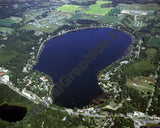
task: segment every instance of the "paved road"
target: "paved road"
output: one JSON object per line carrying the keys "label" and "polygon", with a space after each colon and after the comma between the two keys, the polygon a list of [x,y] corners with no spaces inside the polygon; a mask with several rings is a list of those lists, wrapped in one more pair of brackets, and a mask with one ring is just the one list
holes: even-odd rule
{"label": "paved road", "polygon": [[143,119],[137,119],[132,118],[134,121],[143,122],[145,126],[146,124],[147,123],[158,124],[160,121],[160,120],[155,120]]}

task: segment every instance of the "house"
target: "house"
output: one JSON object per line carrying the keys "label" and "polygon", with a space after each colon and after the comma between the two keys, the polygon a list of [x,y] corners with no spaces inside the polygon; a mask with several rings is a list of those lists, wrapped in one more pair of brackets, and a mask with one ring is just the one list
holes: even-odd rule
{"label": "house", "polygon": [[61,120],[64,121],[65,121],[67,117],[65,117]]}
{"label": "house", "polygon": [[9,76],[8,75],[4,75],[1,80],[3,80],[1,81],[5,83],[9,82]]}
{"label": "house", "polygon": [[49,80],[44,77],[46,76],[42,76],[42,77],[39,78],[44,82],[47,82]]}
{"label": "house", "polygon": [[136,116],[141,117],[145,117],[145,114],[141,112],[135,111],[133,115]]}

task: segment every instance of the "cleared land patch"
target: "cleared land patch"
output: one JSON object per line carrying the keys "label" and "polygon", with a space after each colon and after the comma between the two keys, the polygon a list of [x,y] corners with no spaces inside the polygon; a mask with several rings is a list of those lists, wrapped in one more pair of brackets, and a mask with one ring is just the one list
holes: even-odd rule
{"label": "cleared land patch", "polygon": [[15,23],[13,20],[7,19],[0,19],[0,26],[7,26],[8,27]]}
{"label": "cleared land patch", "polygon": [[58,11],[67,12],[73,12],[71,13],[82,10],[81,6],[73,5],[64,5],[62,6],[57,9]]}
{"label": "cleared land patch", "polygon": [[102,4],[111,3],[111,1],[97,1],[96,4],[94,4],[89,6],[89,10],[84,11],[83,13],[92,14],[99,15],[103,15],[108,14],[109,10],[110,12],[112,8],[113,9],[112,7],[104,8],[101,7]]}
{"label": "cleared land patch", "polygon": [[129,66],[125,68],[125,72],[128,77],[131,78],[138,76],[145,75],[145,76],[149,74],[154,73],[156,70],[156,68],[154,64],[152,64],[150,59],[144,59],[146,60],[139,61],[129,65]]}
{"label": "cleared land patch", "polygon": [[150,48],[146,50],[146,53],[149,59],[153,59],[155,56],[157,52],[157,50],[153,48]]}
{"label": "cleared land patch", "polygon": [[14,30],[13,29],[5,27],[0,27],[0,32],[6,33],[10,33]]}
{"label": "cleared land patch", "polygon": [[22,19],[21,17],[15,17],[11,16],[11,17],[4,19],[0,19],[0,26],[3,26],[10,27],[12,24],[17,23],[23,20]]}
{"label": "cleared land patch", "polygon": [[125,84],[129,87],[134,88],[140,91],[143,91],[152,92],[154,84],[155,78],[154,77],[150,77],[138,76],[140,77],[136,77],[131,80],[132,79],[128,79],[127,82],[127,84]]}
{"label": "cleared land patch", "polygon": [[121,8],[128,10],[137,10],[150,11],[155,11],[159,8],[158,4],[130,4],[132,5],[128,4],[119,4],[118,7]]}
{"label": "cleared land patch", "polygon": [[29,24],[27,24],[22,28],[20,29],[29,30],[34,30],[42,32],[48,32],[48,33],[52,32],[58,28],[58,25],[52,24],[54,25],[48,25],[48,27],[42,28],[37,28],[33,25]]}
{"label": "cleared land patch", "polygon": [[96,0],[73,0],[71,1],[76,2],[80,4],[87,2],[94,2]]}

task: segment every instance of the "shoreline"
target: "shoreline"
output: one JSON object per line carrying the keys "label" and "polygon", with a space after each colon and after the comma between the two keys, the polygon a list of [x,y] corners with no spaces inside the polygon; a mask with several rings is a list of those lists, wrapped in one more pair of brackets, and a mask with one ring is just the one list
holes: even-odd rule
{"label": "shoreline", "polygon": [[[84,27],[76,29],[66,31],[60,34],[59,34],[52,36],[49,37],[42,42],[39,48],[37,55],[34,56],[36,56],[36,60],[35,61],[31,66],[29,69],[30,70],[32,70],[34,66],[35,65],[37,64],[41,53],[41,51],[42,53],[45,46],[45,43],[51,39],[61,36],[68,33],[77,31],[82,30],[89,29],[104,28],[108,28],[112,29],[117,30],[117,29],[113,27],[103,26],[99,26],[95,27],[95,26],[93,27]],[[130,36],[132,41],[130,46],[128,48],[125,54],[126,55],[124,55],[117,60],[111,64],[107,66],[96,75],[99,76],[104,69],[109,66],[114,64],[115,63],[116,63],[122,59],[123,58],[127,57],[129,53],[130,54],[132,51],[133,53],[133,49],[131,52],[132,44],[133,44],[135,40],[135,36],[133,34],[126,31],[120,30],[117,31],[119,32],[123,32],[128,35]],[[46,74],[44,75],[48,76],[51,82],[52,90],[51,90],[53,93],[54,85],[52,77]],[[52,100],[52,104],[53,102],[53,98],[51,96]],[[100,86],[99,86],[102,90],[103,91],[104,91]]]}
{"label": "shoreline", "polygon": [[[132,37],[132,41],[128,48],[127,47],[126,51],[123,56],[122,56],[114,62],[107,66],[103,69],[98,72],[96,76],[97,77],[97,81],[98,83],[97,84],[99,87],[103,92],[104,93],[106,93],[104,89],[100,86],[98,85],[99,81],[101,75],[104,74],[103,72],[106,68],[110,66],[114,66],[114,64],[119,62],[128,57],[129,57],[133,56],[131,55],[133,51],[133,44],[135,41],[135,37],[132,36],[131,39]],[[95,99],[101,96],[103,94],[101,94],[98,96],[93,98]],[[98,106],[97,104],[96,106]]]}
{"label": "shoreline", "polygon": [[[102,73],[107,67],[112,66],[116,63],[117,63],[124,59],[128,57],[129,57],[133,56],[131,55],[133,52],[133,44],[135,41],[136,40],[134,35],[130,37],[132,38],[131,39],[132,41],[128,48],[126,50],[123,56],[122,56],[114,62],[104,68],[105,69],[100,70],[98,74],[97,75],[97,80],[101,77],[99,76],[103,74]],[[99,87],[104,91],[100,86]],[[128,34],[131,35],[133,34]],[[128,31],[128,33],[129,33],[129,32]]]}
{"label": "shoreline", "polygon": [[[35,63],[33,63],[29,70],[31,70],[33,66],[37,64],[39,57],[41,52],[43,52],[44,44],[49,40],[53,38],[55,38],[63,35],[68,33],[78,31],[79,30],[90,29],[94,28],[92,29],[101,28],[108,28],[117,30],[117,29],[113,27],[104,26],[100,26],[98,27],[84,27],[76,29],[70,30],[60,34],[49,37],[43,41],[39,48],[38,52],[36,56],[36,60]],[[135,41],[135,37],[132,33],[126,32],[128,31],[119,30],[120,32],[124,32],[124,33],[129,35],[131,38],[132,39],[132,43],[131,44]]]}

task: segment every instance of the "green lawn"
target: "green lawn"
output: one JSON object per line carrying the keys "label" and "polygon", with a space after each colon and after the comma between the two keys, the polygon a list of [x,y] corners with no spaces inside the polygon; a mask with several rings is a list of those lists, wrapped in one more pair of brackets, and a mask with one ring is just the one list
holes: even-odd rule
{"label": "green lawn", "polygon": [[91,14],[102,15],[108,14],[108,12],[112,9],[114,9],[112,7],[106,8],[101,8],[101,5],[107,3],[112,3],[109,1],[97,1],[96,4],[94,4],[89,6],[89,10],[84,11],[83,13]]}
{"label": "green lawn", "polygon": [[37,28],[34,26],[30,24],[26,24],[25,26],[20,29],[29,30],[34,30],[39,31],[46,32],[50,33],[57,29],[59,26],[54,24],[48,26],[50,27],[46,28]]}
{"label": "green lawn", "polygon": [[[152,92],[155,79],[152,77],[153,78],[149,77],[139,76],[140,77],[136,77],[131,80],[132,79],[128,79],[127,82],[127,84],[125,84],[129,87],[134,88],[140,91],[147,91]],[[148,83],[151,82],[151,84]]]}
{"label": "green lawn", "polygon": [[148,57],[147,56],[148,59],[152,59],[156,56],[157,50],[153,48],[149,48],[145,51]]}
{"label": "green lawn", "polygon": [[154,37],[156,36],[152,37],[151,37],[147,45],[148,46],[155,47],[159,47],[160,49],[160,37]]}
{"label": "green lawn", "polygon": [[129,78],[133,78],[137,76],[147,75],[151,73],[154,73],[156,70],[156,68],[154,64],[150,62],[152,61],[148,58],[131,64],[129,66],[125,67],[124,72],[127,76]]}
{"label": "green lawn", "polygon": [[153,4],[155,3],[151,4],[133,4],[129,6],[129,7],[133,6],[140,10],[150,11],[151,10],[155,11],[155,10],[159,9],[159,5],[157,4]]}
{"label": "green lawn", "polygon": [[64,5],[60,7],[56,10],[64,12],[70,12],[74,13],[74,12],[82,10],[81,6],[73,5]]}
{"label": "green lawn", "polygon": [[[36,101],[34,102],[40,103],[41,101],[37,96],[36,94],[35,99],[31,98],[31,100]],[[25,93],[29,93],[27,94],[33,95],[33,93],[29,91],[25,90],[24,91]],[[27,96],[26,95],[26,97],[27,97]]]}
{"label": "green lawn", "polygon": [[3,26],[7,26],[8,27],[15,23],[13,20],[7,19],[0,19],[0,25]]}
{"label": "green lawn", "polygon": [[102,23],[109,23],[118,24],[116,23],[121,21],[121,19],[119,18],[107,15],[103,15],[105,16],[100,16],[97,18],[97,22],[98,21]]}
{"label": "green lawn", "polygon": [[96,0],[73,0],[80,4],[87,2],[94,1]]}
{"label": "green lawn", "polygon": [[119,4],[118,7],[122,9],[129,10],[137,10],[150,11],[150,10],[157,11],[155,10],[159,9],[159,5],[157,4]]}
{"label": "green lawn", "polygon": [[0,27],[0,31],[4,33],[9,33],[13,31],[14,30],[6,27]]}

